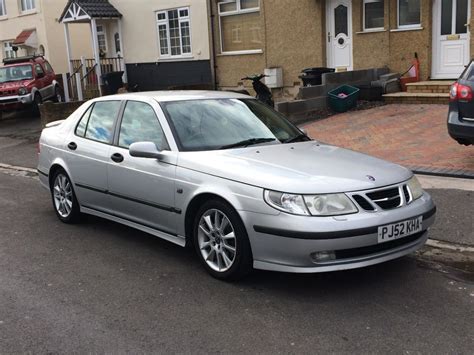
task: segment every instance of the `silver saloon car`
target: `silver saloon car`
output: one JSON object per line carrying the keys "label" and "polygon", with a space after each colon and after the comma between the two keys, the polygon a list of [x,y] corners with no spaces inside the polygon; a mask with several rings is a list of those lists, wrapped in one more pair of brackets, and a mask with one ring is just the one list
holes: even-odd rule
{"label": "silver saloon car", "polygon": [[174,91],[125,94],[103,97],[86,102],[65,120],[51,123],[43,131],[41,137],[38,169],[41,183],[51,194],[53,206],[59,219],[66,223],[78,222],[83,214],[94,215],[124,224],[183,246],[193,245],[204,268],[213,276],[220,279],[237,279],[247,274],[252,268],[284,272],[311,273],[358,268],[391,260],[413,252],[426,243],[428,228],[434,223],[436,208],[430,196],[424,191],[411,171],[389,162],[313,140],[273,109],[248,96],[234,93],[197,91]]}

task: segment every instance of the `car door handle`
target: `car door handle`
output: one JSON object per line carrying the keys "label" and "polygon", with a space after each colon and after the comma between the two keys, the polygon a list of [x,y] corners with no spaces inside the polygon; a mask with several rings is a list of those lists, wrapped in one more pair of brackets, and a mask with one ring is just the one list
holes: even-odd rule
{"label": "car door handle", "polygon": [[119,163],[123,161],[124,159],[123,155],[122,155],[119,153],[114,153],[111,157],[111,158],[114,162]]}
{"label": "car door handle", "polygon": [[75,142],[71,142],[68,144],[68,148],[71,150],[76,150],[77,148],[77,144]]}

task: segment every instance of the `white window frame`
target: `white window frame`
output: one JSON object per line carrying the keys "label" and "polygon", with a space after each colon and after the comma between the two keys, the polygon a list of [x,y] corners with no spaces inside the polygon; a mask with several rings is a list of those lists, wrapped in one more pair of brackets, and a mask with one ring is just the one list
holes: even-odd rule
{"label": "white window frame", "polygon": [[27,13],[34,12],[36,9],[36,5],[35,1],[37,0],[19,0],[20,10],[21,13]]}
{"label": "white window frame", "polygon": [[[260,12],[260,0],[258,0],[258,6],[254,8],[242,9],[241,6],[241,0],[228,0],[224,1],[219,1],[217,5],[218,5],[219,26],[220,44],[221,54],[226,55],[252,54],[264,53],[262,49],[257,49],[234,51],[224,51],[223,49],[222,22],[222,17],[236,15]],[[227,11],[221,12],[221,4],[236,3],[236,10],[231,11]]]}
{"label": "white window frame", "polygon": [[[156,27],[158,43],[158,49],[159,57],[164,59],[187,58],[193,58],[192,41],[192,29],[190,11],[191,13],[190,7],[181,7],[179,8],[172,8],[164,10],[160,10],[155,12]],[[180,43],[180,50],[181,54],[173,55],[171,49],[171,44],[168,13],[170,11],[175,11],[175,9],[178,13],[178,24]],[[187,22],[189,27],[189,38],[190,42],[189,45],[190,49],[189,53],[183,53],[183,45],[181,28],[181,24]],[[167,54],[161,54],[161,48],[159,27],[163,25],[166,27],[166,36],[168,52]],[[180,12],[184,10],[187,11],[187,16],[181,16]],[[157,16],[161,14],[165,15],[164,19],[159,20]]]}
{"label": "white window frame", "polygon": [[[4,59],[5,58],[16,58],[17,56],[17,52],[13,51],[13,40],[8,40],[10,41],[6,41],[2,42],[3,52]],[[12,54],[9,57],[7,54],[7,52]]]}
{"label": "white window frame", "polygon": [[[105,49],[105,51],[102,47],[102,50],[106,53],[108,53],[108,48],[107,37],[106,26],[103,24],[96,24],[97,39],[97,43],[99,48],[99,52],[101,50],[100,46],[99,37],[100,35],[104,37]],[[100,32],[99,29],[99,25],[102,29]]]}
{"label": "white window frame", "polygon": [[421,28],[421,10],[422,4],[421,0],[420,0],[420,4],[419,15],[420,16],[418,24],[404,25],[400,25],[400,0],[397,0],[397,28],[400,29],[416,29]]}
{"label": "white window frame", "polygon": [[7,17],[7,12],[6,7],[5,0],[0,0],[0,18],[4,18]]}
{"label": "white window frame", "polygon": [[[363,30],[364,32],[379,31],[384,30],[385,26],[385,4],[384,0],[363,0],[362,7],[363,5],[362,13],[363,11]],[[384,26],[380,27],[368,28],[366,28],[366,9],[365,5],[368,3],[378,3],[381,2],[384,4]],[[391,0],[387,0],[389,1]]]}

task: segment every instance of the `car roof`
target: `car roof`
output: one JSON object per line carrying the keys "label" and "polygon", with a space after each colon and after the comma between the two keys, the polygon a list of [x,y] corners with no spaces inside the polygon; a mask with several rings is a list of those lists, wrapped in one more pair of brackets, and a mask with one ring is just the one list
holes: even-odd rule
{"label": "car roof", "polygon": [[219,99],[248,99],[253,97],[235,92],[220,91],[190,90],[184,90],[180,91],[176,90],[177,91],[155,91],[131,93],[112,95],[97,99],[97,101],[105,100],[109,100],[112,98],[124,100],[133,100],[134,98],[141,97],[152,98],[159,102],[181,101],[190,100]]}

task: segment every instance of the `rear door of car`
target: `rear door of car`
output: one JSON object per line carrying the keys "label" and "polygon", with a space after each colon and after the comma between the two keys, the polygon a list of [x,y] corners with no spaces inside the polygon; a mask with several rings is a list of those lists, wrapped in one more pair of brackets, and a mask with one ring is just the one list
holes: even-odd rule
{"label": "rear door of car", "polygon": [[46,60],[43,64],[43,67],[45,71],[45,84],[46,84],[48,88],[47,92],[48,94],[48,98],[54,96],[55,92],[53,91],[55,91],[53,83],[55,79],[55,75],[54,71],[51,66]]}
{"label": "rear door of car", "polygon": [[110,159],[110,151],[113,140],[116,121],[119,115],[123,102],[119,100],[110,100],[108,101],[98,101],[92,104],[83,115],[73,132],[71,132],[66,142],[66,149],[68,153],[66,158],[70,176],[75,186],[75,191],[78,199],[81,206],[93,209],[97,211],[111,213],[110,202],[107,193],[107,186],[108,182],[107,171],[107,165]]}
{"label": "rear door of car", "polygon": [[[460,118],[469,118],[474,119],[474,99],[468,100],[470,101],[464,100],[458,100],[458,106]],[[474,61],[471,62],[460,77],[458,83],[462,85],[469,86],[474,94]]]}
{"label": "rear door of car", "polygon": [[[165,135],[163,128],[166,123],[158,118],[159,107],[157,102],[152,100],[128,100],[125,104],[121,118],[118,122],[113,145],[109,153],[110,157],[108,164],[108,186],[110,202],[114,209],[116,215],[127,220],[170,234],[176,234],[178,216],[180,212],[175,207],[175,177],[177,157],[177,150],[170,150],[169,140]],[[152,141],[163,154],[164,158],[162,160],[132,157],[129,153],[129,146],[134,142]]]}

